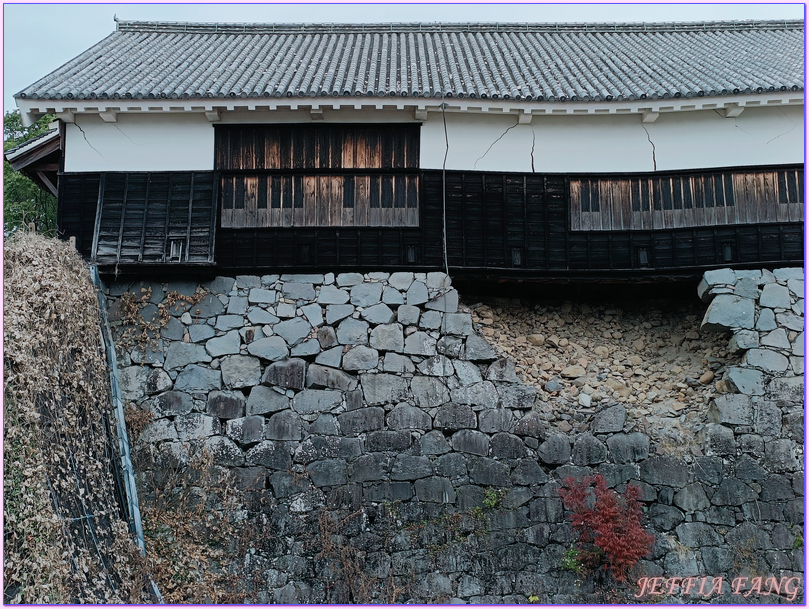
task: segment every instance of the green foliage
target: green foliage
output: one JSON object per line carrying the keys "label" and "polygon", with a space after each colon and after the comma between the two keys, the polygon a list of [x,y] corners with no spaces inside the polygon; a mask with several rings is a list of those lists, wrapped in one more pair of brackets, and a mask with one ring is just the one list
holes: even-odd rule
{"label": "green foliage", "polygon": [[487,511],[493,511],[502,507],[502,502],[506,492],[506,489],[495,489],[490,487],[484,490],[483,508]]}
{"label": "green foliage", "polygon": [[563,556],[561,560],[561,565],[562,569],[572,571],[578,574],[582,574],[585,570],[585,566],[581,559],[581,552],[574,547],[570,547]]}
{"label": "green foliage", "polygon": [[[37,230],[43,234],[55,235],[56,227],[56,198],[21,173],[13,170],[8,162],[4,162],[4,230],[7,234],[25,227],[31,222],[35,223]],[[15,147],[47,131],[49,125],[54,119],[54,115],[45,115],[30,127],[24,127],[19,111],[15,110],[4,114],[4,151]]]}

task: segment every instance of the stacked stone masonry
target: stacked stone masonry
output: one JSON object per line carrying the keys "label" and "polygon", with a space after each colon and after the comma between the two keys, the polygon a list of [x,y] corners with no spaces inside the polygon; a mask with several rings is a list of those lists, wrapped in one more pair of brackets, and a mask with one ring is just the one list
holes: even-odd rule
{"label": "stacked stone masonry", "polygon": [[[443,273],[299,274],[221,277],[205,282],[173,281],[113,282],[108,289],[110,317],[118,343],[123,399],[150,412],[153,418],[134,443],[159,467],[161,454],[185,461],[203,447],[223,472],[228,471],[264,517],[274,544],[257,543],[251,564],[260,582],[252,602],[313,603],[358,600],[333,595],[333,574],[302,539],[316,533],[318,514],[328,511],[360,518],[339,537],[354,548],[370,583],[368,600],[390,600],[389,590],[399,590],[398,602],[528,603],[603,602],[605,589],[562,568],[562,557],[576,539],[557,491],[563,479],[599,473],[619,492],[630,482],[641,487],[649,528],[657,538],[651,555],[639,563],[636,575],[673,577],[770,574],[778,578],[803,574],[803,270],[779,269],[773,272],[720,270],[706,273],[698,293],[709,304],[702,328],[732,332],[732,348],[746,351],[742,365],[728,373],[731,392],[714,399],[703,454],[689,463],[670,455],[650,454],[648,436],[638,431],[622,405],[605,400],[587,432],[566,434],[546,430],[539,413],[554,406],[517,378],[512,360],[497,358]],[[739,602],[728,587],[713,602]],[[637,588],[629,585],[614,600],[630,600]],[[137,303],[137,322],[131,316],[132,294]],[[689,599],[677,592],[662,602]]]}

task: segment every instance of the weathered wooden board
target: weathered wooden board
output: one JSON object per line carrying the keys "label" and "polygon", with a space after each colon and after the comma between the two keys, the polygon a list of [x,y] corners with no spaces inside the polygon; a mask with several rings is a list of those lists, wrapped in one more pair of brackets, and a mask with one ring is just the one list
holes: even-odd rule
{"label": "weathered wooden board", "polygon": [[728,171],[692,174],[683,173],[625,179],[609,178],[570,178],[570,230],[575,231],[605,231],[673,229],[741,224],[763,224],[800,221],[803,216],[803,171],[791,169],[775,171]]}

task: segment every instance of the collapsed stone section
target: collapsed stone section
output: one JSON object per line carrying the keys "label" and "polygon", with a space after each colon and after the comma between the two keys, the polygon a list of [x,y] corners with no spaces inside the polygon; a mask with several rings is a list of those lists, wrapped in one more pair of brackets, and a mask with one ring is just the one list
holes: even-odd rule
{"label": "collapsed stone section", "polygon": [[[575,573],[562,569],[562,557],[575,539],[557,491],[563,479],[599,473],[619,492],[630,482],[639,485],[657,541],[650,557],[638,566],[647,576],[731,575],[753,567],[779,575],[803,571],[795,526],[802,524],[802,376],[760,370],[763,395],[725,394],[712,403],[704,450],[693,459],[650,453],[650,439],[621,405],[606,400],[582,434],[548,433],[538,414],[554,405],[537,400],[536,390],[519,382],[512,361],[501,358],[477,331],[445,274],[399,272],[218,277],[201,285],[191,282],[113,284],[110,289],[111,312],[122,353],[121,381],[125,399],[151,411],[154,418],[137,442],[159,464],[161,453],[188,460],[202,446],[266,515],[273,544],[255,549],[256,602],[347,602],[348,596],[330,596],[335,573],[311,547],[323,510],[360,518],[341,533],[375,587],[367,600],[389,600],[384,590],[406,590],[402,599],[420,602],[453,598],[476,603],[524,602],[528,596],[555,603],[605,601],[591,581],[578,586]],[[777,322],[788,311],[753,302],[753,328],[770,309]],[[127,291],[138,298],[139,315],[152,325],[133,326]],[[720,315],[721,301],[706,312],[706,325],[725,329]],[[736,297],[736,282],[703,286]],[[756,555],[746,562],[737,560],[737,548],[750,548]],[[730,316],[749,318],[745,302]],[[792,354],[793,358],[797,338],[786,332]],[[799,368],[790,360],[789,374]]]}

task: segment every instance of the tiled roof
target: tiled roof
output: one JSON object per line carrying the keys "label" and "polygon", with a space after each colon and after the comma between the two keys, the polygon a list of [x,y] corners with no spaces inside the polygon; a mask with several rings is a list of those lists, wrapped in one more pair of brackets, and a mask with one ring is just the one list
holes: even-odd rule
{"label": "tiled roof", "polygon": [[7,158],[13,158],[35,144],[39,145],[59,136],[59,129],[52,129],[43,132],[33,138],[21,143],[14,147],[4,151],[4,156]]}
{"label": "tiled roof", "polygon": [[454,97],[548,101],[599,101],[671,98],[804,90],[804,30],[802,21],[748,21],[742,22],[635,24],[400,24],[350,25],[215,24],[148,22],[119,22],[115,32],[70,62],[18,93],[16,97],[28,99],[193,98],[330,97],[356,96],[391,97]]}

